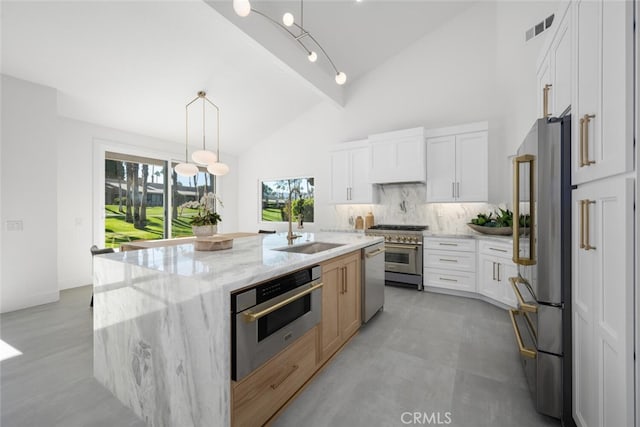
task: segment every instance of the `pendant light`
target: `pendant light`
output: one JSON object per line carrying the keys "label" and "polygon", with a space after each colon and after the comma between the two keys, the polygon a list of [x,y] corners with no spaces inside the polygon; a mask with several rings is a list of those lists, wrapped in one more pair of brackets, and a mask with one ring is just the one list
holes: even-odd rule
{"label": "pendant light", "polygon": [[[188,162],[189,128],[189,107],[198,100],[202,100],[202,149],[192,152],[192,160],[196,163],[207,166],[208,171],[213,174],[219,176],[224,175],[229,172],[229,168],[226,164],[219,162],[220,130],[220,126],[219,107],[208,99],[205,91],[199,91],[196,97],[185,106],[186,122],[185,142],[186,146],[185,151],[185,163],[181,163],[175,166],[174,170],[180,175],[190,177],[194,176],[198,173],[199,169],[195,164]],[[206,149],[206,104],[211,105],[216,111],[217,135],[217,152],[215,153]]]}
{"label": "pendant light", "polygon": [[[322,46],[318,42],[304,27],[303,0],[300,1],[300,24],[296,23],[293,13],[287,12],[282,16],[282,23],[253,8],[249,0],[233,0],[233,8],[236,14],[241,17],[246,17],[252,12],[265,18],[282,29],[298,43],[305,51],[310,62],[316,62],[318,56],[316,52],[308,48],[303,41],[306,38],[312,41],[324,55],[336,73],[335,78],[335,82],[339,85],[345,84],[347,80],[347,75],[343,72],[338,70],[334,63]],[[296,33],[288,29],[293,27],[300,31]]]}

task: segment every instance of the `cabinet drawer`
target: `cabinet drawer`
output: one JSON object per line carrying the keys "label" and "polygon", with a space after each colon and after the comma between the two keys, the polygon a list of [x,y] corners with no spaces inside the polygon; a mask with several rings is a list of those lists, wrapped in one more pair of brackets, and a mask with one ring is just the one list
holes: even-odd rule
{"label": "cabinet drawer", "polygon": [[471,272],[453,271],[427,268],[424,271],[424,286],[429,286],[471,292],[476,292],[476,274]]}
{"label": "cabinet drawer", "polygon": [[317,326],[240,382],[233,384],[233,426],[255,426],[262,425],[279,410],[314,373],[316,365],[316,342]]}
{"label": "cabinet drawer", "polygon": [[479,240],[479,252],[489,255],[503,257],[508,258],[512,258],[513,248],[513,243],[510,241],[501,242],[492,240]]}
{"label": "cabinet drawer", "polygon": [[473,272],[476,270],[476,257],[474,252],[461,252],[427,249],[424,253],[424,267],[451,270],[457,270]]}
{"label": "cabinet drawer", "polygon": [[476,243],[475,239],[471,239],[439,238],[425,238],[424,243],[426,249],[435,249],[451,251],[466,251],[475,252],[476,247]]}

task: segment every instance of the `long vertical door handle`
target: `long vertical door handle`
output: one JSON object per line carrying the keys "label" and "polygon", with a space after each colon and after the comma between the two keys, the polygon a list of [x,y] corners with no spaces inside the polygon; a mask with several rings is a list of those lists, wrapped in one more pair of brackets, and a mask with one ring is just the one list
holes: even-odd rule
{"label": "long vertical door handle", "polygon": [[459,198],[460,198],[460,191],[459,193],[460,183],[458,182],[456,182],[456,197]]}
{"label": "long vertical door handle", "polygon": [[[513,219],[513,262],[519,265],[536,265],[536,250],[534,234],[536,228],[535,223],[536,219],[535,214],[536,198],[535,187],[535,156],[527,154],[513,158],[513,171],[514,175],[513,182]],[[528,200],[530,208],[529,209],[529,258],[520,257],[520,164],[529,163],[529,176],[528,180],[529,186],[529,196]]]}
{"label": "long vertical door handle", "polygon": [[499,282],[501,281],[500,274],[500,265],[501,265],[500,263],[496,263],[497,265],[497,281]]}
{"label": "long vertical door handle", "polygon": [[346,200],[349,200],[349,187],[346,187]]}
{"label": "long vertical door handle", "polygon": [[493,266],[492,271],[493,269],[492,274],[492,280],[496,280],[495,268],[496,264],[495,262],[492,262]]}
{"label": "long vertical door handle", "polygon": [[580,233],[580,248],[583,249],[585,248],[584,236],[585,218],[584,212],[585,210],[585,200],[580,200],[580,219],[579,226],[580,230],[579,235]]}
{"label": "long vertical door handle", "polygon": [[585,114],[581,120],[583,128],[582,135],[582,142],[583,146],[582,150],[584,151],[582,163],[582,166],[588,166],[595,163],[595,161],[589,159],[588,149],[589,145],[589,134],[588,130],[591,119],[595,118],[595,115]]}
{"label": "long vertical door handle", "polygon": [[584,248],[586,251],[591,250],[595,250],[596,248],[595,246],[591,246],[590,243],[590,222],[589,205],[594,204],[595,206],[596,201],[588,200],[589,199],[585,200],[585,236],[585,244]]}
{"label": "long vertical door handle", "polygon": [[579,123],[579,165],[580,167],[584,167],[586,165],[585,161],[584,146],[584,125],[585,121],[584,118],[580,118]]}
{"label": "long vertical door handle", "polygon": [[344,292],[345,294],[348,292],[347,279],[347,268],[345,267],[343,267],[343,277]]}
{"label": "long vertical door handle", "polygon": [[552,114],[549,111],[549,94],[550,88],[553,86],[550,84],[545,84],[545,85],[543,89],[543,117],[548,117]]}
{"label": "long vertical door handle", "polygon": [[452,198],[456,199],[455,198],[455,182],[452,182]]}

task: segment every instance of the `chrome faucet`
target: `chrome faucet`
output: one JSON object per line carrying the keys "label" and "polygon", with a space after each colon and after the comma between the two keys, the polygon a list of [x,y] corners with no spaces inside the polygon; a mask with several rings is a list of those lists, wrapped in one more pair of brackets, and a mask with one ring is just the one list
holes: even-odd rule
{"label": "chrome faucet", "polygon": [[[303,236],[294,234],[292,230],[293,207],[292,200],[292,193],[296,192],[300,198],[301,194],[298,188],[293,188],[295,189],[290,189],[289,194],[288,200],[289,204],[288,227],[288,232],[287,236],[288,244],[291,245],[295,239]],[[298,229],[303,229],[303,220],[302,215],[298,215]]]}

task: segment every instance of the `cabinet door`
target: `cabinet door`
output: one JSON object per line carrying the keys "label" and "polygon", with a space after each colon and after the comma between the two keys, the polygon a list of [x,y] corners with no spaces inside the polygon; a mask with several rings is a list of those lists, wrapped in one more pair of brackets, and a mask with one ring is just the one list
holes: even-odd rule
{"label": "cabinet door", "polygon": [[501,285],[497,280],[498,259],[485,255],[481,254],[479,255],[478,288],[479,293],[500,302],[504,293],[502,292]]}
{"label": "cabinet door", "polygon": [[581,185],[573,194],[572,271],[573,371],[573,417],[579,427],[606,426],[633,426],[633,327],[634,323],[633,310],[633,179],[618,177]]}
{"label": "cabinet door", "polygon": [[427,139],[427,179],[426,198],[427,202],[446,202],[455,200],[455,136],[445,136]]}
{"label": "cabinet door", "polygon": [[352,336],[359,328],[361,324],[361,307],[360,302],[361,284],[360,259],[359,254],[356,254],[346,259],[342,268],[343,279],[344,287],[339,299],[340,325],[343,341]]}
{"label": "cabinet door", "polygon": [[397,143],[397,169],[398,171],[397,182],[424,182],[426,179],[426,162],[425,141],[423,136],[417,136],[403,139]]}
{"label": "cabinet door", "polygon": [[552,110],[552,99],[551,92],[553,89],[553,85],[551,77],[551,69],[549,56],[548,54],[542,62],[537,72],[537,92],[539,117],[544,117],[545,88],[547,85],[551,85],[548,89],[548,97],[546,98],[547,104],[547,111],[549,115]]}
{"label": "cabinet door", "polygon": [[513,290],[509,281],[509,277],[517,277],[518,273],[516,265],[510,259],[501,259],[498,267],[497,280],[502,289],[502,295],[501,302],[511,307],[516,308],[517,306],[517,300]]}
{"label": "cabinet door", "polygon": [[[576,91],[573,102],[572,157],[573,161],[572,182],[578,184],[633,170],[632,101],[632,63],[633,29],[632,2],[580,0],[576,2],[574,15],[577,58],[576,59]],[[582,127],[579,120],[589,115],[586,125]]]}
{"label": "cabinet door", "polygon": [[340,318],[339,311],[339,297],[341,293],[343,275],[342,264],[340,261],[331,261],[322,265],[322,280],[324,285],[322,289],[322,316],[320,332],[319,358],[321,363],[336,351],[341,346],[341,333],[339,323]]}
{"label": "cabinet door", "polygon": [[349,178],[349,164],[350,154],[348,150],[332,152],[330,156],[331,168],[331,203],[347,203],[349,199],[349,189],[350,185]]}
{"label": "cabinet door", "polygon": [[572,53],[571,48],[570,13],[566,12],[561,18],[551,46],[549,55],[551,63],[551,69],[553,73],[553,85],[550,91],[550,103],[553,108],[550,112],[552,116],[558,116],[571,105],[572,82],[571,75],[571,71]]}
{"label": "cabinet door", "polygon": [[396,171],[397,155],[396,144],[392,141],[379,141],[371,144],[371,179],[373,183],[383,183],[392,182],[396,177]]}
{"label": "cabinet door", "polygon": [[456,184],[456,200],[462,202],[486,202],[488,199],[488,143],[487,132],[478,132],[476,133],[465,134],[456,136],[456,164],[455,168],[457,177]]}
{"label": "cabinet door", "polygon": [[350,203],[375,203],[373,192],[373,187],[370,181],[370,175],[371,165],[369,148],[351,149],[350,156],[350,166],[349,170],[350,178]]}

